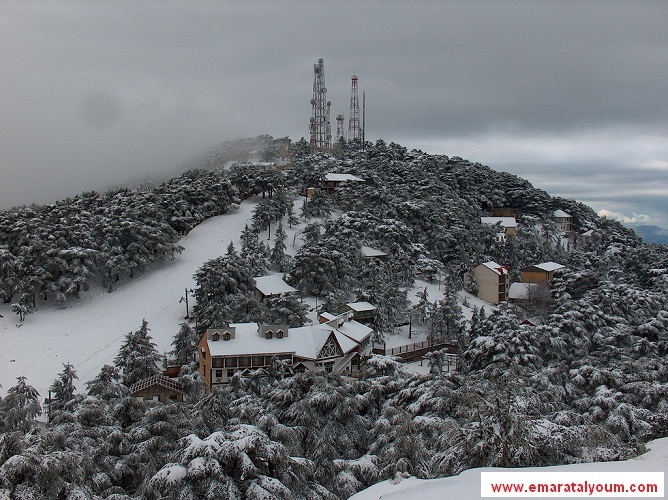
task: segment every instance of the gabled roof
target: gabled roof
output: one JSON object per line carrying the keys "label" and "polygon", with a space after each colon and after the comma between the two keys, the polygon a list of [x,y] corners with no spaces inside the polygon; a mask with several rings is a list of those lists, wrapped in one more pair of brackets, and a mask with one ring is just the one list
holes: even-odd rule
{"label": "gabled roof", "polygon": [[502,266],[493,261],[489,261],[481,264],[479,264],[491,270],[497,274],[500,275],[509,273],[509,270],[507,266]]}
{"label": "gabled roof", "polygon": [[571,215],[560,209],[553,211],[553,215],[556,217],[572,217]]}
{"label": "gabled roof", "polygon": [[[275,337],[267,339],[258,335],[258,323],[239,323],[229,325],[235,328],[235,338],[230,340],[206,341],[211,356],[241,356],[287,354],[292,354],[303,358],[315,360],[329,338],[333,333],[344,354],[356,348],[358,343],[332,326],[326,323],[295,328],[290,328],[287,335],[282,338]],[[351,320],[348,328],[352,329],[357,322]]]}
{"label": "gabled roof", "polygon": [[183,393],[183,387],[177,381],[159,374],[141,380],[134,384],[130,388],[130,393],[133,394],[149,387],[156,385],[161,386],[176,392]]}
{"label": "gabled roof", "polygon": [[517,228],[517,220],[513,217],[481,217],[481,223],[488,225],[493,225],[500,222],[502,226],[506,228]]}
{"label": "gabled roof", "polygon": [[373,305],[368,302],[364,302],[347,303],[346,306],[350,307],[350,309],[356,312],[368,311],[372,311],[378,309]]}
{"label": "gabled roof", "polygon": [[543,263],[533,266],[535,267],[544,271],[545,271],[549,272],[558,270],[563,269],[566,267],[562,265],[551,261]]}
{"label": "gabled roof", "polygon": [[325,180],[331,182],[340,182],[349,181],[360,182],[364,182],[364,180],[351,174],[327,173],[325,176]]}
{"label": "gabled roof", "polygon": [[382,257],[387,256],[387,253],[380,250],[378,250],[368,246],[362,246],[361,249],[362,253],[364,257]]}
{"label": "gabled roof", "polygon": [[256,288],[259,291],[265,296],[279,295],[283,293],[296,293],[298,290],[285,283],[281,277],[274,275],[268,275],[270,276],[257,277],[255,278]]}

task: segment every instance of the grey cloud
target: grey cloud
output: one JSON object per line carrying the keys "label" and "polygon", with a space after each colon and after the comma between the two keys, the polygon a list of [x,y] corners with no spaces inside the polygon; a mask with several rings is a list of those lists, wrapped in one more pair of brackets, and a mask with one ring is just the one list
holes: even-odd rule
{"label": "grey cloud", "polygon": [[[666,144],[668,121],[662,105],[668,96],[668,38],[664,25],[668,10],[666,2],[439,1],[247,2],[205,2],[153,1],[25,2],[0,0],[0,44],[5,50],[0,86],[0,205],[48,201],[86,189],[101,188],[139,174],[165,171],[222,140],[265,133],[298,139],[308,134],[313,63],[324,57],[331,112],[348,114],[351,74],[355,70],[367,95],[367,139],[379,137],[404,144],[448,144],[448,149],[422,147],[425,151],[464,156],[500,169],[513,168],[531,177],[537,172],[524,169],[522,154],[531,154],[530,162],[548,167],[556,162],[563,173],[581,179],[569,192],[573,197],[595,191],[597,182],[620,186],[640,176],[649,184],[659,181],[660,173],[637,169],[637,163],[668,161],[665,149],[649,150],[653,138]],[[518,146],[524,138],[532,143],[531,151],[518,148],[518,158],[508,158],[512,147],[499,154],[501,137],[513,137]],[[563,145],[581,136],[596,136],[595,145],[581,140],[573,148]],[[607,179],[593,174],[604,171],[616,173]],[[629,141],[620,141],[621,130],[628,131]],[[559,162],[554,158],[563,152],[571,157]],[[605,148],[613,152],[596,164]],[[636,172],[625,178],[625,168]],[[618,131],[606,139],[606,130]]]}

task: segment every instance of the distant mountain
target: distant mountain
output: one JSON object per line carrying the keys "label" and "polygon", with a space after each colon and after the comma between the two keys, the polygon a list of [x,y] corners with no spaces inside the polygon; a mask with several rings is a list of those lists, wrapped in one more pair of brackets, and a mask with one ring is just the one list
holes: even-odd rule
{"label": "distant mountain", "polygon": [[642,238],[643,242],[647,243],[668,244],[668,230],[657,226],[649,225],[643,225],[639,226],[633,227],[633,230]]}

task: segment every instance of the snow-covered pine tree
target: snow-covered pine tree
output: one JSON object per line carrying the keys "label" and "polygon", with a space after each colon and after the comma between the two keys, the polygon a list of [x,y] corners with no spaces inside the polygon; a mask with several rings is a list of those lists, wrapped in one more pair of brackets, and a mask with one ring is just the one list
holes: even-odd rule
{"label": "snow-covered pine tree", "polygon": [[73,381],[79,379],[74,368],[70,363],[63,363],[63,369],[58,375],[56,379],[49,388],[51,396],[48,402],[49,408],[49,412],[62,410],[68,402],[74,399],[74,393],[76,389]]}
{"label": "snow-covered pine tree", "polygon": [[122,371],[123,383],[128,387],[141,380],[160,373],[159,365],[162,360],[162,355],[157,351],[156,346],[148,332],[148,322],[144,319],[139,330],[126,334],[125,341],[121,346],[117,355],[114,360],[114,365]]}
{"label": "snow-covered pine tree", "polygon": [[92,380],[86,383],[88,394],[95,397],[105,400],[109,400],[119,398],[127,395],[128,391],[127,387],[121,383],[121,375],[119,370],[116,366],[104,365],[101,369],[99,374]]}
{"label": "snow-covered pine tree", "polygon": [[279,225],[275,233],[275,240],[271,252],[270,258],[269,260],[273,268],[281,272],[287,271],[291,262],[291,258],[286,252],[287,248],[285,242],[287,235],[281,222]]}
{"label": "snow-covered pine tree", "polygon": [[175,363],[180,366],[187,364],[193,361],[198,339],[192,327],[186,322],[180,324],[179,330],[174,337],[171,345],[175,348],[170,352],[169,363]]}
{"label": "snow-covered pine tree", "polygon": [[25,376],[17,377],[17,384],[8,389],[5,399],[0,400],[0,430],[3,432],[10,432],[17,430],[25,433],[30,431],[35,426],[35,418],[43,413],[39,400],[39,393],[31,386],[27,384]]}

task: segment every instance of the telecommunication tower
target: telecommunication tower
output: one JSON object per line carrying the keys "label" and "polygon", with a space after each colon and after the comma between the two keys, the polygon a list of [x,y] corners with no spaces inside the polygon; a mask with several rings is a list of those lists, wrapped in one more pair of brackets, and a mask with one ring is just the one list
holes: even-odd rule
{"label": "telecommunication tower", "polygon": [[312,109],[312,115],[310,121],[310,144],[317,149],[331,149],[331,130],[329,122],[329,107],[326,98],[326,94],[327,90],[325,84],[324,61],[321,57],[314,66],[313,98],[311,99]]}
{"label": "telecommunication tower", "polygon": [[345,139],[344,124],[344,117],[343,113],[341,113],[336,116],[337,126],[336,141],[337,143],[343,139],[344,141]]}
{"label": "telecommunication tower", "polygon": [[361,140],[360,113],[358,94],[358,78],[356,74],[353,74],[351,88],[350,109],[348,135],[348,141],[357,141]]}

